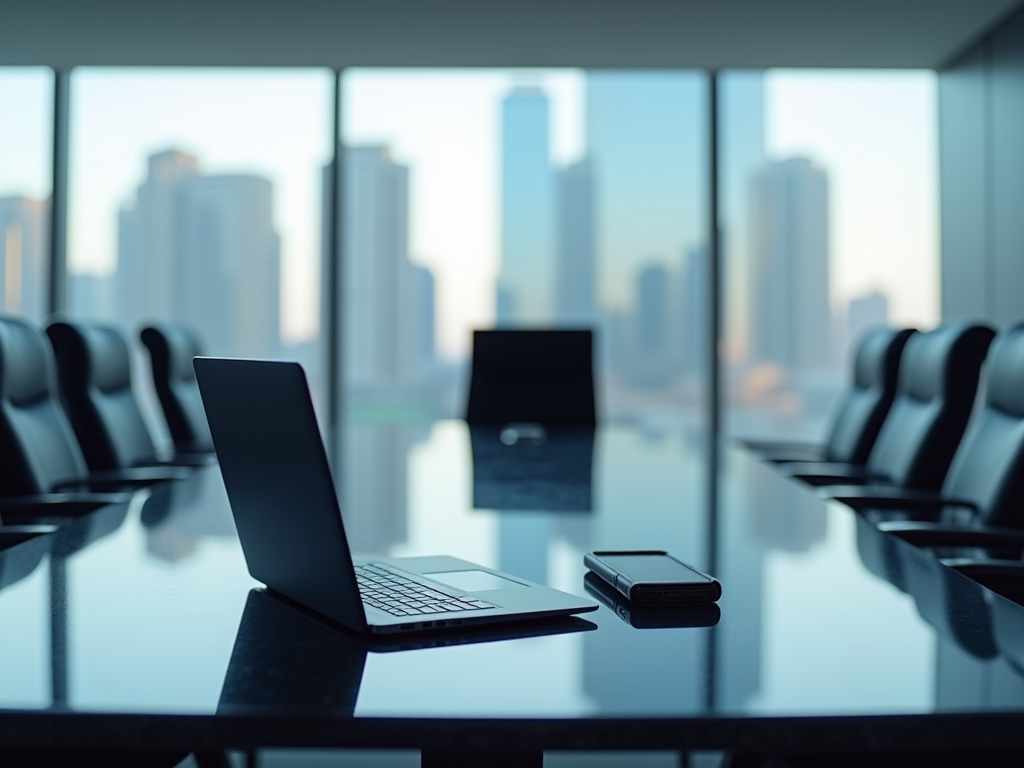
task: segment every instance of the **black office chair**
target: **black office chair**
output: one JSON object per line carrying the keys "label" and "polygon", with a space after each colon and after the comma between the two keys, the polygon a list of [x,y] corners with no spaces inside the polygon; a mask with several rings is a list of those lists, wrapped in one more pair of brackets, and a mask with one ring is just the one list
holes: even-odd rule
{"label": "black office chair", "polygon": [[[894,517],[947,522],[946,530],[953,531],[958,520],[972,525],[1024,528],[1024,324],[1020,324],[1001,334],[991,348],[987,368],[984,403],[957,450],[946,478],[938,493],[895,487],[869,486],[843,489],[826,487],[822,491],[880,521]],[[932,526],[915,524],[905,526],[908,535],[918,529],[926,531]],[[894,521],[883,527],[897,533],[902,522]]]}
{"label": "black office chair", "polygon": [[140,469],[91,473],[57,397],[53,371],[53,352],[44,334],[20,319],[0,317],[0,479],[0,517],[5,523],[42,516],[73,516],[95,510],[101,505],[125,500],[124,491],[165,479],[165,473]]}
{"label": "black office chair", "polygon": [[852,363],[852,380],[850,389],[845,393],[824,444],[789,443],[778,441],[739,440],[740,443],[766,460],[778,463],[803,461],[812,462],[821,461],[865,465],[896,395],[899,365],[906,343],[916,330],[879,327],[864,334],[858,343]]}
{"label": "black office chair", "polygon": [[977,390],[981,367],[996,332],[984,325],[953,323],[911,337],[907,342],[901,362],[896,397],[865,465],[802,462],[780,465],[780,472],[813,485],[875,485],[937,491],[941,486],[970,416]]}
{"label": "black office chair", "polygon": [[474,334],[471,381],[466,416],[468,423],[499,425],[514,423],[535,423],[547,426],[595,426],[596,420],[593,362],[593,333],[589,330],[477,330]]}
{"label": "black office chair", "polygon": [[198,338],[183,326],[172,324],[155,324],[142,329],[140,337],[150,356],[154,386],[177,454],[212,454],[214,449],[192,362],[193,358],[201,354]]}
{"label": "black office chair", "polygon": [[61,398],[89,468],[93,472],[146,468],[155,475],[161,474],[164,479],[182,478],[186,474],[181,467],[171,466],[160,460],[132,388],[130,354],[126,339],[117,329],[96,323],[60,321],[51,324],[46,331],[55,352]]}

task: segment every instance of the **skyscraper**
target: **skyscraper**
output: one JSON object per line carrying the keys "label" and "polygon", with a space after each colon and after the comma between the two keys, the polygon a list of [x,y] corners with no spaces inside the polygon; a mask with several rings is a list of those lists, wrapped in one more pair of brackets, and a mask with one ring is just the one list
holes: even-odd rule
{"label": "skyscraper", "polygon": [[345,321],[344,356],[345,374],[350,383],[359,385],[415,380],[433,363],[434,335],[434,281],[428,270],[410,263],[408,245],[408,168],[393,161],[386,146],[349,147],[345,151],[344,273],[343,280]]}
{"label": "skyscraper", "polygon": [[703,136],[703,120],[697,111],[705,105],[706,81],[699,73],[661,72],[588,72],[586,83],[586,120],[587,148],[595,180],[596,236],[601,303],[607,308],[627,309],[632,301],[636,275],[654,259],[672,269],[686,249],[705,240],[705,224],[706,154]]}
{"label": "skyscraper", "polygon": [[181,192],[181,226],[178,250],[180,286],[178,300],[179,316],[201,330],[205,343],[210,351],[224,350],[223,354],[251,357],[275,356],[278,352],[280,312],[280,244],[273,226],[273,189],[269,180],[249,175],[195,175],[183,181]]}
{"label": "skyscraper", "polygon": [[501,266],[497,290],[497,323],[505,325],[524,323],[549,323],[554,317],[555,270],[554,263],[555,235],[554,228],[555,186],[549,151],[549,105],[547,97],[539,88],[517,87],[502,101],[501,124]]}
{"label": "skyscraper", "polygon": [[42,320],[45,310],[45,291],[47,228],[49,202],[22,197],[0,198],[0,254],[3,258],[0,274],[0,300],[5,313],[21,315],[37,320]]}
{"label": "skyscraper", "polygon": [[280,247],[273,225],[273,189],[270,180],[251,175],[202,175],[197,158],[176,149],[150,156],[147,177],[140,187],[133,203],[120,210],[117,270],[118,320],[129,328],[151,320],[170,320],[188,324],[200,334],[206,350],[214,354],[260,357],[276,356],[279,346],[280,302]]}
{"label": "skyscraper", "polygon": [[889,319],[888,297],[879,290],[874,290],[864,295],[854,298],[849,301],[846,322],[846,341],[845,346],[848,351],[852,349],[863,333],[872,327],[888,325]]}
{"label": "skyscraper", "polygon": [[132,325],[149,318],[164,319],[179,317],[180,282],[179,259],[181,181],[199,173],[198,158],[181,151],[172,149],[149,156],[147,166],[147,176],[138,189],[134,201],[120,210],[118,218],[118,255],[117,274],[118,316],[123,322]]}
{"label": "skyscraper", "polygon": [[558,171],[557,259],[555,309],[556,321],[566,325],[591,325],[596,321],[595,218],[595,181],[589,157]]}
{"label": "skyscraper", "polygon": [[755,258],[755,286],[752,322],[753,356],[757,361],[775,363],[794,372],[829,369],[833,364],[829,286],[829,245],[828,180],[825,171],[803,157],[769,164],[758,177],[756,187]]}

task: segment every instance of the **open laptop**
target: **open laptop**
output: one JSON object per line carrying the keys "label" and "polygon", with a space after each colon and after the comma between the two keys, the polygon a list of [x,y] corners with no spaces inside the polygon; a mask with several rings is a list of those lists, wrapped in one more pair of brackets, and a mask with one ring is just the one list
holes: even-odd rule
{"label": "open laptop", "polygon": [[597,603],[450,556],[353,560],[347,542],[339,504],[303,369],[298,363],[196,357],[194,365],[215,448],[249,572],[269,588],[358,632],[380,633],[433,630],[459,626],[570,615],[597,609]]}

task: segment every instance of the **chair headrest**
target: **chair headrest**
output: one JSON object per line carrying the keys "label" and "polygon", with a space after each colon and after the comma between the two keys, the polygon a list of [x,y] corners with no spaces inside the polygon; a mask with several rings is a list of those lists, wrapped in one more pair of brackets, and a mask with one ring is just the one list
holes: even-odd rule
{"label": "chair headrest", "polygon": [[[957,394],[962,385],[973,389],[977,383],[977,371],[987,352],[995,333],[993,329],[985,325],[962,322],[945,324],[927,333],[916,334],[908,340],[900,370],[899,394],[919,401],[928,401]],[[961,381],[966,376],[967,380]]]}
{"label": "chair headrest", "polygon": [[140,338],[149,351],[154,363],[168,379],[174,379],[190,381],[195,379],[192,359],[202,353],[197,337],[187,329],[179,325],[162,323],[148,326],[141,330]]}
{"label": "chair headrest", "polygon": [[62,376],[66,375],[88,386],[92,386],[107,394],[131,388],[130,354],[128,345],[123,335],[115,328],[93,323],[60,321],[50,325],[47,331],[59,356],[68,368]]}
{"label": "chair headrest", "polygon": [[882,326],[867,332],[858,345],[854,360],[854,388],[859,389],[884,388],[895,385],[899,363],[905,345],[910,336],[916,333],[916,329],[906,329],[898,330]]}
{"label": "chair headrest", "polygon": [[1024,418],[1024,322],[1010,328],[998,336],[990,353],[986,384],[986,395],[988,404],[1015,417]]}
{"label": "chair headrest", "polygon": [[3,316],[0,320],[0,386],[2,390],[2,397],[17,406],[27,406],[51,395],[52,389],[50,362],[50,352],[47,341],[40,331],[20,319]]}

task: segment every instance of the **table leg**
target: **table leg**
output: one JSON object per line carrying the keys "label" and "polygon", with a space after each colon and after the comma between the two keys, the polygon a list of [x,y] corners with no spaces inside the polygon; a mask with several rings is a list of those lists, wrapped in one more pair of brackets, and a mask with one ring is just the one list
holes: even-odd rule
{"label": "table leg", "polygon": [[421,768],[543,768],[543,751],[436,751],[424,750],[421,754]]}

